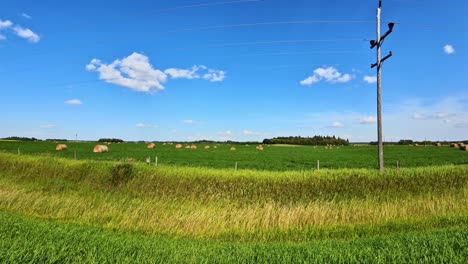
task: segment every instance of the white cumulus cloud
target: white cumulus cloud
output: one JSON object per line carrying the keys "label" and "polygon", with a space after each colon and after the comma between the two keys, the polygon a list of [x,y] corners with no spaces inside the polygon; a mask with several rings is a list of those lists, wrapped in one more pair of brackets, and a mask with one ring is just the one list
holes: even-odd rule
{"label": "white cumulus cloud", "polygon": [[11,27],[14,24],[11,21],[7,20],[4,21],[0,19],[0,30]]}
{"label": "white cumulus cloud", "polygon": [[135,52],[130,55],[120,60],[118,59],[109,64],[102,63],[100,60],[96,59],[91,60],[90,64],[86,65],[86,69],[89,71],[96,71],[101,75],[98,77],[106,82],[129,88],[136,91],[141,92],[153,93],[159,90],[163,90],[164,88],[162,84],[167,81],[167,75],[161,71],[153,68],[153,66],[149,63],[149,59],[144,55]]}
{"label": "white cumulus cloud", "polygon": [[374,117],[371,116],[362,118],[361,117],[360,124],[367,124],[376,123],[377,121],[378,120]]}
{"label": "white cumulus cloud", "polygon": [[82,105],[82,104],[81,100],[77,99],[70,99],[72,100],[68,100],[64,102],[65,104],[70,105]]}
{"label": "white cumulus cloud", "polygon": [[20,26],[16,26],[14,27],[13,28],[13,32],[14,31],[16,35],[29,41],[33,43],[36,43],[40,41],[40,37],[35,33],[31,30],[27,28],[24,28]]}
{"label": "white cumulus cloud", "polygon": [[318,68],[314,70],[313,75],[310,76],[300,82],[300,84],[305,86],[309,86],[315,83],[319,82],[323,80],[329,83],[345,83],[350,81],[353,77],[349,74],[343,74],[333,67],[324,67],[322,68]]}
{"label": "white cumulus cloud", "polygon": [[211,82],[219,82],[223,81],[226,77],[226,72],[221,70],[209,69],[208,68],[208,73],[205,73],[202,78]]}
{"label": "white cumulus cloud", "polygon": [[185,69],[171,68],[165,70],[164,73],[168,75],[173,79],[183,78],[184,79],[197,79],[201,77],[197,74],[197,71],[201,68],[197,66],[193,66],[190,70]]}
{"label": "white cumulus cloud", "polygon": [[253,131],[245,130],[244,129],[242,133],[245,135],[252,135],[253,133]]}
{"label": "white cumulus cloud", "polygon": [[455,53],[455,50],[453,46],[449,44],[448,44],[444,46],[443,49],[445,53],[449,55]]}
{"label": "white cumulus cloud", "polygon": [[5,40],[6,38],[4,35],[0,34],[0,40]]}
{"label": "white cumulus cloud", "polygon": [[364,76],[363,80],[369,84],[372,84],[377,82],[377,77],[375,76]]}
{"label": "white cumulus cloud", "polygon": [[[101,80],[131,89],[139,92],[154,93],[165,88],[163,84],[167,82],[168,78],[175,79],[199,79],[203,71],[208,72],[203,75],[203,79],[213,81],[222,81],[224,78],[224,72],[219,70],[209,69],[203,65],[193,65],[190,69],[170,68],[163,71],[155,68],[150,64],[148,56],[135,52],[130,55],[122,59],[118,59],[108,65],[97,59],[93,59],[86,67],[87,71],[99,72]],[[211,79],[205,78],[205,74],[214,74]]]}

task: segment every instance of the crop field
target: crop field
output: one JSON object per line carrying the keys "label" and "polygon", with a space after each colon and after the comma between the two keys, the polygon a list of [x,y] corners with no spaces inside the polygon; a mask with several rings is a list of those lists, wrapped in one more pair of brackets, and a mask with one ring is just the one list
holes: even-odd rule
{"label": "crop field", "polygon": [[[82,159],[74,160],[69,154],[75,150],[73,143],[67,152],[55,152],[53,143],[28,143],[20,146],[21,155],[14,153],[18,142],[1,142],[4,153],[0,153],[0,262],[13,263],[38,262],[71,263],[81,262],[158,263],[301,263],[466,263],[468,256],[468,165],[463,165],[464,152],[446,147],[395,147],[394,153],[417,152],[407,155],[415,164],[401,169],[388,169],[381,173],[374,169],[362,168],[303,170],[301,166],[283,169],[277,164],[267,167],[277,157],[306,153],[334,151],[335,155],[344,151],[373,154],[374,149],[370,147],[344,147],[334,150],[305,147],[266,147],[263,152],[256,151],[254,147],[237,146],[237,152],[230,152],[228,146],[219,145],[217,151],[201,149],[176,149],[172,146],[158,146],[153,150],[145,149],[143,144],[124,144],[110,145],[111,153],[95,154],[90,151],[92,144],[77,143],[76,150],[82,150]],[[231,155],[247,163],[249,155],[265,155],[263,167],[234,171],[233,168],[220,169],[224,163],[214,160],[203,167],[190,163],[182,163],[182,157],[199,157],[191,160],[202,161],[210,155],[227,159]],[[424,154],[432,153],[435,162],[440,157],[437,152],[445,152],[446,162],[460,165],[416,166]],[[166,154],[168,162],[156,168],[139,161],[151,152],[163,158]],[[345,164],[336,156],[332,167]],[[230,164],[235,159],[222,161]]]}
{"label": "crop field", "polygon": [[[42,155],[74,159],[75,151],[78,160],[134,161],[145,162],[146,158],[151,157],[152,163],[157,156],[159,166],[172,165],[187,167],[204,167],[208,168],[233,169],[237,161],[239,169],[249,169],[275,171],[304,170],[316,169],[318,160],[321,167],[333,169],[344,168],[365,168],[372,169],[377,167],[377,146],[351,146],[327,148],[320,146],[315,147],[309,146],[277,146],[273,145],[265,147],[263,151],[256,150],[256,145],[237,145],[217,144],[216,150],[213,144],[195,144],[198,149],[176,149],[175,145],[163,145],[163,143],[156,143],[155,149],[148,149],[144,143],[133,143],[113,144],[109,145],[109,153],[93,153],[92,150],[96,143],[66,142],[68,149],[64,151],[55,151],[56,142],[47,142],[0,141],[0,152],[17,153],[32,155]],[[468,152],[461,151],[447,146],[442,147],[428,146],[384,146],[386,166],[394,169],[398,163],[400,167],[410,167],[444,165],[455,165],[468,164]],[[233,145],[237,149],[234,151],[229,150]],[[183,144],[184,147],[193,144]],[[205,149],[205,145],[211,148]]]}

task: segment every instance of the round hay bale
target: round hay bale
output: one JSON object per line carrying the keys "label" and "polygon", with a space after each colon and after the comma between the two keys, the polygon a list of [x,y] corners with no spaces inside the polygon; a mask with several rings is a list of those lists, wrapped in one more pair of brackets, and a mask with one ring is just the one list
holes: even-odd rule
{"label": "round hay bale", "polygon": [[460,146],[459,149],[463,151],[468,151],[468,147],[466,146]]}
{"label": "round hay bale", "polygon": [[231,147],[230,150],[232,151],[236,151],[236,148],[235,147]]}
{"label": "round hay bale", "polygon": [[155,148],[155,144],[153,143],[149,143],[147,146],[148,149],[152,149]]}
{"label": "round hay bale", "polygon": [[217,148],[216,144],[215,146],[213,146],[214,149],[218,149]]}
{"label": "round hay bale", "polygon": [[442,143],[436,143],[435,146],[440,147],[442,146]]}
{"label": "round hay bale", "polygon": [[203,148],[205,149],[210,149],[210,145],[209,147],[208,145]]}
{"label": "round hay bale", "polygon": [[66,150],[67,149],[67,145],[63,144],[59,144],[56,146],[56,150],[59,151]]}
{"label": "round hay bale", "polygon": [[96,145],[93,150],[94,153],[105,153],[109,152],[109,150],[107,146],[105,145]]}
{"label": "round hay bale", "polygon": [[193,149],[197,149],[197,146],[195,145],[191,145],[191,147],[189,148]]}
{"label": "round hay bale", "polygon": [[186,147],[185,145],[185,149],[190,149],[191,147],[187,145]]}
{"label": "round hay bale", "polygon": [[181,149],[182,147],[182,145],[180,144],[176,144],[175,148],[177,149]]}

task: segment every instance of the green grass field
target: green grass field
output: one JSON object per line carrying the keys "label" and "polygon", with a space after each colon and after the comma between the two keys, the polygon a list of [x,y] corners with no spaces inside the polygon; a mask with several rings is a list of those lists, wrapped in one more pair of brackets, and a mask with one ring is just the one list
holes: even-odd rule
{"label": "green grass field", "polygon": [[[91,160],[94,154],[90,152],[88,160],[75,160],[47,155],[27,155],[0,153],[0,262],[13,263],[33,262],[68,263],[82,262],[185,263],[398,263],[466,263],[468,256],[468,165],[452,165],[387,169],[383,174],[374,169],[275,170],[241,170],[193,167],[166,164],[157,168],[136,162]],[[425,151],[451,151],[461,156],[466,153],[454,149],[426,147]],[[290,151],[288,147],[269,147],[262,154],[277,150]],[[129,157],[114,157],[95,154],[109,159],[124,160]],[[246,147],[245,153],[257,153]],[[226,156],[232,154],[227,150],[222,150]],[[306,151],[304,147],[290,148]],[[36,148],[37,153],[48,152]]]}
{"label": "green grass field", "polygon": [[[236,161],[239,169],[249,169],[275,171],[302,170],[316,169],[318,159],[322,168],[366,168],[371,169],[377,167],[377,146],[359,146],[337,147],[330,149],[324,147],[298,146],[266,146],[263,152],[255,149],[256,145],[235,145],[236,151],[229,151],[231,146],[221,144],[216,148],[204,149],[205,144],[199,144],[197,149],[175,149],[174,145],[168,145],[156,144],[156,149],[147,149],[145,144],[128,143],[122,144],[113,144],[109,146],[109,153],[99,154],[91,152],[96,143],[81,143],[67,142],[68,150],[59,152],[55,150],[56,143],[50,142],[36,142],[0,141],[0,151],[11,153],[17,153],[19,148],[21,154],[36,155],[46,155],[73,159],[75,150],[79,159],[123,161],[130,160],[144,162],[147,157],[158,158],[158,162],[161,166],[172,165],[195,167],[222,168],[234,168]],[[385,146],[385,159],[387,168],[395,168],[398,161],[401,167],[407,167],[468,164],[468,153],[449,147],[421,146],[417,147],[407,146]]]}

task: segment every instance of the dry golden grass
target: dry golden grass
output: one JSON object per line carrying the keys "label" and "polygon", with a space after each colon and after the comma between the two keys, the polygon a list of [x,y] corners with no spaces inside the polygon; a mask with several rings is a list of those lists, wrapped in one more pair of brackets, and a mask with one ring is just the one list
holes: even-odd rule
{"label": "dry golden grass", "polygon": [[47,218],[58,219],[72,223],[83,223],[127,230],[136,230],[152,233],[168,233],[200,238],[211,237],[230,231],[253,232],[260,230],[282,230],[307,228],[311,226],[322,227],[333,225],[374,224],[382,224],[394,220],[411,220],[431,217],[454,216],[467,215],[468,194],[466,190],[456,194],[449,194],[399,199],[381,202],[369,199],[353,199],[345,201],[312,201],[307,204],[293,204],[287,205],[270,202],[240,206],[233,206],[229,204],[212,202],[208,204],[198,201],[178,201],[151,198],[141,199],[133,199],[121,195],[100,193],[85,196],[75,192],[60,192],[26,191],[18,185],[0,186],[0,209],[17,213]]}

